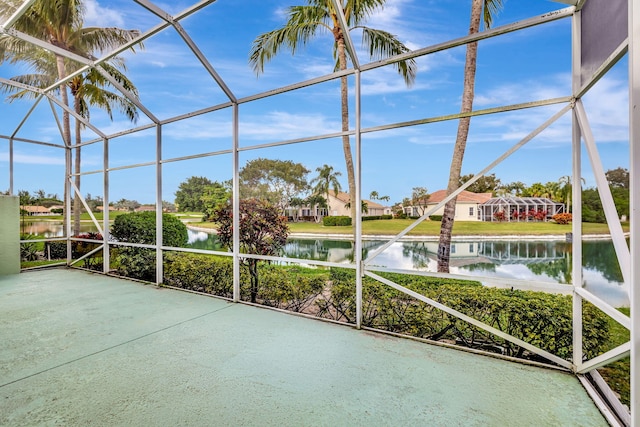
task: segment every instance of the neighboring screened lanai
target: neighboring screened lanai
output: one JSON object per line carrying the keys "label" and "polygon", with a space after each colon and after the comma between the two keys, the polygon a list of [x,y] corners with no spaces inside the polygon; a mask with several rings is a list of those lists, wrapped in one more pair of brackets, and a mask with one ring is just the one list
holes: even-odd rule
{"label": "neighboring screened lanai", "polygon": [[[29,21],[36,4],[51,12],[63,1],[0,0],[0,36],[4,48],[0,71],[3,101],[0,105],[0,192],[15,197],[37,192],[45,198],[62,201],[63,229],[57,236],[25,236],[21,244],[63,244],[63,260],[53,266],[81,267],[91,260],[93,269],[103,274],[113,274],[119,254],[144,250],[144,265],[152,271],[147,281],[162,286],[172,261],[185,254],[200,261],[215,258],[230,262],[224,297],[234,302],[250,302],[244,295],[247,265],[266,267],[286,265],[347,271],[354,277],[344,287],[346,322],[357,328],[380,326],[366,297],[392,291],[389,303],[404,301],[438,313],[470,331],[516,346],[536,360],[577,375],[611,424],[640,426],[640,5],[637,0],[507,0],[490,27],[469,35],[471,1],[429,2],[422,0],[353,1],[325,0],[313,12],[325,19],[319,28],[303,26],[292,17],[288,33],[279,33],[262,50],[254,51],[261,37],[286,23],[292,4],[307,5],[307,0],[187,0],[176,2],[144,0],[84,0],[85,27],[63,32],[46,20]],[[468,273],[439,273],[426,262],[435,253],[425,241],[423,254],[397,270],[385,266],[383,261],[402,251],[401,242],[448,201],[491,173],[505,182],[565,182],[573,215],[571,253],[563,259],[570,272],[554,282],[499,277],[491,266]],[[278,192],[283,209],[295,198],[303,198],[277,178],[248,185],[240,177],[247,166],[277,161],[313,180],[321,170],[328,171],[322,193],[333,189],[330,177],[339,178],[343,192],[349,193],[354,221],[339,249],[351,254],[347,262],[277,256],[240,245],[240,215],[232,215],[233,244],[228,248],[207,249],[167,246],[163,238],[163,207],[173,204],[183,183],[206,179],[212,183],[195,202],[212,201],[220,188],[229,190],[228,206],[240,213],[242,195]],[[565,353],[551,351],[536,337],[517,337],[497,320],[456,309],[410,288],[413,281],[399,281],[395,273],[434,279],[471,280],[488,288],[549,293],[567,303],[571,338]],[[377,247],[363,236],[362,201],[375,194],[400,205],[416,189],[446,189],[456,141],[470,119],[461,174],[471,178],[401,231],[383,235]],[[596,189],[608,227],[625,307],[614,307],[584,283],[589,280],[589,266],[583,264],[582,188]],[[128,206],[136,200],[155,211],[153,236],[145,244],[111,239],[115,205]],[[596,310],[619,328],[624,339],[596,355],[587,354],[583,313]],[[543,199],[495,198],[481,212],[489,222],[501,211],[524,213],[543,211],[546,217],[562,211],[563,205]],[[630,411],[626,410],[599,376],[599,370],[621,361],[630,365]],[[619,165],[629,170],[630,224],[622,224],[605,172]],[[461,113],[467,48],[478,45],[473,108]],[[132,30],[89,52],[82,50],[101,37],[73,38],[94,27]],[[355,10],[355,17],[370,18],[356,24],[342,6],[386,4],[382,11]],[[111,91],[106,98],[89,98],[95,83]],[[125,108],[103,108],[105,99],[119,99]],[[79,242],[88,243],[85,253],[71,250]],[[74,225],[72,210],[84,216]],[[321,310],[311,299],[303,304]],[[301,274],[300,283],[313,282]]]}
{"label": "neighboring screened lanai", "polygon": [[503,196],[499,197],[494,197],[479,206],[481,219],[484,221],[540,221],[549,220],[554,215],[565,212],[565,205],[554,201],[548,198],[538,197],[528,197]]}

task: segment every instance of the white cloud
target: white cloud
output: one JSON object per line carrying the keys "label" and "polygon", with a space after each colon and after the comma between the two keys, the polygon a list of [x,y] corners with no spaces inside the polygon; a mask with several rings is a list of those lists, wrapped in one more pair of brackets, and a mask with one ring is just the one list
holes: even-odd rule
{"label": "white cloud", "polygon": [[120,12],[100,5],[97,0],[84,0],[85,12],[85,22],[88,26],[109,27],[124,27],[124,20]]}
{"label": "white cloud", "polygon": [[[587,116],[595,138],[598,143],[628,141],[628,93],[625,80],[610,75],[603,78],[583,99]],[[570,95],[570,77],[566,75],[559,75],[549,79],[527,81],[498,86],[490,91],[478,94],[474,101],[476,109],[490,106],[516,104],[527,101],[542,100]],[[497,114],[480,121],[481,125],[492,132],[496,129],[502,129],[500,141],[516,141],[522,139],[564,106],[560,104],[554,106],[542,107],[527,109],[525,114],[518,112]],[[566,114],[537,137],[535,141],[544,141],[538,147],[546,147],[550,142],[554,145],[571,143],[571,125],[570,114]]]}
{"label": "white cloud", "polygon": [[[340,132],[340,123],[332,121],[322,114],[294,114],[278,111],[271,111],[259,116],[242,116],[239,124],[241,140],[247,140],[263,142],[281,141],[336,132]],[[201,116],[174,123],[163,132],[163,136],[179,139],[208,139],[231,138],[232,134],[232,125],[230,121],[220,120],[213,120],[209,117]]]}
{"label": "white cloud", "polygon": [[[65,161],[64,156],[55,157],[53,156],[49,156],[29,155],[16,153],[14,156],[14,162],[18,164],[46,165],[64,165]],[[8,162],[9,158],[8,153],[0,153],[0,161],[4,162]]]}

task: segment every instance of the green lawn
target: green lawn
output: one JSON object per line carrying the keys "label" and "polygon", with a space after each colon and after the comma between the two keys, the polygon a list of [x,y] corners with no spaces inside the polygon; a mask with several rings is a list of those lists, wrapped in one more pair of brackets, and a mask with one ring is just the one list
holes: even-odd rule
{"label": "green lawn", "polygon": [[[521,235],[564,235],[571,232],[571,225],[560,225],[549,222],[464,222],[460,221],[454,224],[453,235],[493,235],[498,236]],[[392,220],[385,220],[363,221],[363,235],[396,235],[412,224],[414,220],[406,219],[394,219]],[[311,222],[289,223],[290,232],[295,233],[340,234],[349,234],[353,232],[352,227],[328,226]],[[409,235],[417,235],[438,236],[440,229],[440,221],[424,221],[411,231]],[[208,222],[199,222],[203,214],[195,212],[187,212],[174,214],[179,218],[187,221],[196,226],[206,228],[215,228],[215,224]],[[607,224],[584,223],[582,229],[584,234],[609,234]],[[38,217],[24,217],[23,221],[62,221],[63,217],[58,215]],[[87,213],[83,213],[81,217],[82,221],[87,221],[91,218]],[[126,212],[110,212],[111,219]],[[103,214],[99,212],[94,215],[99,222],[103,219]],[[629,231],[629,224],[624,222],[623,227],[625,231]]]}
{"label": "green lawn", "polygon": [[[548,222],[534,223],[527,223],[505,222],[501,223],[481,222],[458,222],[454,224],[453,235],[495,235],[499,236],[516,235],[564,235],[571,232],[571,225],[560,225]],[[412,224],[412,220],[393,219],[387,220],[363,221],[363,235],[393,235],[397,234]],[[352,227],[326,227],[321,224],[301,222],[288,224],[292,233],[352,234]],[[438,236],[440,229],[440,221],[424,221],[411,231],[409,235],[421,235]],[[584,223],[582,229],[584,234],[609,234],[607,224]],[[624,229],[628,232],[629,226],[625,223]]]}

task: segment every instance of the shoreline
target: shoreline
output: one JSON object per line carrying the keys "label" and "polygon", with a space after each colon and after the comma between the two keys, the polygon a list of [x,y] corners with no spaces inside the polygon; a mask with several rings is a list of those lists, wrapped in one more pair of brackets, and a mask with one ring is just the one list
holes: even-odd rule
{"label": "shoreline", "polygon": [[[547,234],[545,235],[456,235],[452,236],[452,241],[485,240],[500,240],[511,241],[515,240],[540,241],[567,241],[567,234]],[[351,240],[352,234],[314,233],[290,233],[289,238],[310,239],[317,238],[335,240]],[[440,236],[434,235],[405,235],[397,241],[438,241]],[[584,234],[581,239],[590,241],[599,240],[612,240],[611,234]],[[389,240],[397,235],[384,235],[362,235],[362,240]],[[193,226],[185,224],[188,229],[209,234],[216,234],[216,230],[211,228]],[[626,231],[625,236],[630,235]]]}

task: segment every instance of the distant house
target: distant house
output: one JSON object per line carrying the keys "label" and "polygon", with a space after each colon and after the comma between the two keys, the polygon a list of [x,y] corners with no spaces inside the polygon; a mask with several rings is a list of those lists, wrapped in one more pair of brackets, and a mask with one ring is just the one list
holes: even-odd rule
{"label": "distant house", "polygon": [[[328,204],[330,208],[329,216],[351,216],[350,205],[350,197],[348,193],[342,192],[335,193],[332,189],[328,192],[329,199]],[[371,216],[392,215],[392,208],[388,206],[385,206],[373,201],[362,199],[362,200],[367,206],[367,212],[362,213],[362,217]]]}
{"label": "distant house", "polygon": [[135,212],[144,212],[155,211],[155,205],[142,205],[135,209]]}
{"label": "distant house", "polygon": [[566,209],[565,204],[554,201],[548,198],[538,197],[526,197],[504,196],[502,197],[495,197],[488,200],[481,206],[481,215],[485,221],[545,221],[557,214],[564,213]]}
{"label": "distant house", "polygon": [[[475,193],[463,190],[457,197],[454,220],[459,221],[481,221],[482,218],[480,206],[484,203],[492,198],[492,193]],[[423,212],[428,211],[441,202],[446,198],[446,190],[438,190],[430,195],[425,201],[418,206],[405,206],[404,211],[407,215],[414,216],[421,216]],[[444,212],[444,205],[430,215],[442,216]]]}
{"label": "distant house", "polygon": [[[301,218],[306,219],[313,218],[317,220],[325,216],[351,216],[350,205],[350,198],[348,194],[343,192],[336,193],[330,189],[328,196],[329,196],[328,205],[330,209],[317,207],[303,206],[299,208],[289,207],[286,209],[287,215],[293,218]],[[373,216],[392,215],[392,207],[382,205],[373,201],[363,199],[362,201],[367,205],[367,212],[362,213],[362,217]]]}
{"label": "distant house", "polygon": [[26,206],[21,206],[21,209],[26,212],[28,216],[39,216],[50,215],[52,214],[49,208],[47,208],[43,206],[36,206],[24,205]]}

